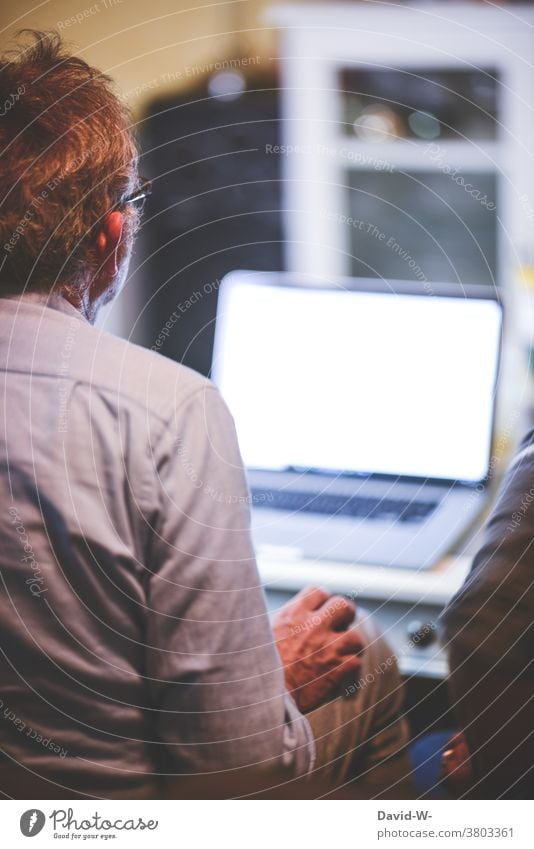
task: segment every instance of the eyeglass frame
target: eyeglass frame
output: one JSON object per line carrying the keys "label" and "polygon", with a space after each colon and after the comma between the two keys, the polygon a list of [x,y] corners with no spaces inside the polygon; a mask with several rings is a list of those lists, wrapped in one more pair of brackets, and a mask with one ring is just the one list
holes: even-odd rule
{"label": "eyeglass frame", "polygon": [[115,208],[128,204],[133,204],[141,202],[139,201],[144,201],[152,194],[152,181],[147,178],[141,177],[141,184],[134,192],[122,200],[117,202],[114,207]]}

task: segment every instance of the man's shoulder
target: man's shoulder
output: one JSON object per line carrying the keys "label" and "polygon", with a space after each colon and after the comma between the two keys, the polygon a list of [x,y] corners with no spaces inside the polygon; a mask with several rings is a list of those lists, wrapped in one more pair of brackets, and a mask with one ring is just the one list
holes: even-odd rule
{"label": "man's shoulder", "polygon": [[[534,430],[530,430],[522,440],[503,478],[492,510],[481,533],[476,535],[481,541],[474,557],[471,569],[463,585],[445,609],[442,619],[449,631],[448,640],[458,631],[465,645],[470,640],[481,642],[484,632],[488,653],[495,640],[503,640],[507,634],[526,628],[531,619],[533,595],[531,544],[534,533]],[[467,623],[471,626],[462,635],[462,628]]]}
{"label": "man's shoulder", "polygon": [[[57,299],[49,304],[44,297],[29,294],[23,297],[0,299],[0,368],[28,374],[35,378],[39,375],[56,378],[88,387],[91,393],[104,393],[120,407],[127,403],[140,406],[155,415],[167,420],[192,396],[214,386],[207,378],[185,366],[90,324],[76,310],[61,299]],[[22,340],[32,339],[32,344],[13,344],[11,340],[18,337]]]}
{"label": "man's shoulder", "polygon": [[198,393],[215,388],[209,379],[185,365],[173,361],[159,353],[151,350],[102,330],[91,328],[96,344],[90,381],[93,387],[114,392],[121,398],[147,408],[152,412],[166,418]]}

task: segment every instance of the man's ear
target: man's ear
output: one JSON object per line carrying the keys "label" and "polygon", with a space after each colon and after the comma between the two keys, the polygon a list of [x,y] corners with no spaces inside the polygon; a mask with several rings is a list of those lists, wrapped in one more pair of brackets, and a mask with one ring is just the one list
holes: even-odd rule
{"label": "man's ear", "polygon": [[96,240],[96,251],[97,257],[101,271],[110,277],[117,275],[119,265],[118,250],[121,242],[124,225],[124,216],[122,212],[116,210],[106,215],[101,224]]}

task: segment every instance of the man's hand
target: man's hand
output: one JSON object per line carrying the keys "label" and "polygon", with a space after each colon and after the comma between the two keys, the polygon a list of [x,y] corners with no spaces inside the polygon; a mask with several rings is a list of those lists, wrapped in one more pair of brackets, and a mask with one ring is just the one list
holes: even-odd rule
{"label": "man's hand", "polygon": [[452,737],[442,755],[442,775],[454,798],[458,798],[467,792],[473,781],[472,769],[469,750],[466,738],[463,732],[458,732]]}
{"label": "man's hand", "polygon": [[356,613],[355,605],[341,596],[332,596],[321,588],[307,588],[298,594],[278,611],[273,620],[273,633],[285,670],[286,685],[302,713],[307,712],[339,694],[342,683],[354,679],[361,666],[362,640],[354,629],[347,630],[354,620]]}

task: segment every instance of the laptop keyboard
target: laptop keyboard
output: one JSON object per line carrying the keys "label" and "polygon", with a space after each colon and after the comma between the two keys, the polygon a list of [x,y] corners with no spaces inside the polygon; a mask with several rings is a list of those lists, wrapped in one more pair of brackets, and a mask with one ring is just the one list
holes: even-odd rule
{"label": "laptop keyboard", "polygon": [[388,498],[379,498],[333,494],[302,492],[290,490],[274,490],[252,487],[251,491],[252,503],[257,506],[288,511],[347,516],[354,518],[377,519],[416,523],[427,519],[437,506],[438,502],[407,500]]}

